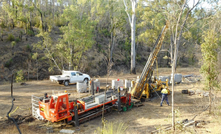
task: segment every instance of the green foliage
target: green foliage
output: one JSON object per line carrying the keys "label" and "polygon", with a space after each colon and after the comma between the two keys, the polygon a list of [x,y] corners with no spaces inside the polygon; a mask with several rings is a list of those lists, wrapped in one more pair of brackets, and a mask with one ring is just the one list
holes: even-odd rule
{"label": "green foliage", "polygon": [[20,70],[18,71],[17,71],[15,80],[18,84],[18,82],[22,82],[24,79],[23,72],[24,71]]}
{"label": "green foliage", "polygon": [[5,63],[4,67],[8,68],[12,66],[13,62],[13,60],[11,59],[9,60]]}
{"label": "green foliage", "polygon": [[32,55],[32,59],[36,59],[34,60],[38,59],[38,53],[37,52]]}
{"label": "green foliage", "polygon": [[6,24],[2,21],[1,20],[0,27],[3,28],[1,29],[6,28]]}
{"label": "green foliage", "polygon": [[35,35],[33,31],[29,29],[27,29],[27,35],[34,36]]}
{"label": "green foliage", "polygon": [[15,41],[17,44],[20,40],[20,38],[18,37],[17,38],[16,36]]}
{"label": "green foliage", "polygon": [[65,25],[65,21],[63,17],[57,17],[55,21],[55,25],[59,27],[64,26]]}
{"label": "green foliage", "polygon": [[[62,56],[66,57],[68,62],[72,61],[73,62],[73,66],[75,66],[79,65],[81,58],[82,60],[83,53],[87,51],[94,43],[94,39],[93,41],[94,34],[93,34],[95,23],[94,21],[89,19],[86,13],[86,11],[83,11],[82,8],[87,8],[89,3],[87,1],[82,7],[77,4],[78,5],[71,5],[70,7],[66,7],[62,16],[68,24],[67,26],[64,26],[59,29],[64,33],[63,35],[63,39],[61,39],[59,44],[55,45],[58,50],[62,55]],[[75,50],[71,53],[70,54],[70,50]]]}
{"label": "green foliage", "polygon": [[31,46],[29,45],[30,44],[26,45],[26,49],[25,47],[26,51],[31,52]]}
{"label": "green foliage", "polygon": [[107,29],[103,29],[101,30],[101,34],[103,34],[105,36],[110,36],[111,34],[109,30]]}
{"label": "green foliage", "polygon": [[13,49],[16,44],[16,42],[14,41],[11,42],[12,47]]}
{"label": "green foliage", "polygon": [[[150,46],[154,44],[158,36],[161,32],[162,29],[166,23],[166,19],[163,13],[159,11],[165,6],[164,3],[163,3],[159,1],[151,1],[146,3],[152,5],[147,7],[143,8],[143,4],[141,0],[137,8],[138,16],[136,17],[140,20],[137,25],[137,30],[141,32],[139,33],[138,37],[138,41],[142,42]],[[164,41],[166,41],[165,39]]]}
{"label": "green foliage", "polygon": [[218,39],[217,35],[214,30],[209,30],[205,32],[204,33],[203,35],[204,41],[201,46],[202,55],[203,59],[202,58],[203,64],[201,67],[200,71],[205,77],[205,81],[206,79],[205,85],[207,90],[217,88],[219,87],[218,76],[219,75],[218,68],[217,51],[218,45],[217,43]]}
{"label": "green foliage", "polygon": [[15,37],[11,34],[9,34],[7,38],[7,41],[14,41],[15,39]]}

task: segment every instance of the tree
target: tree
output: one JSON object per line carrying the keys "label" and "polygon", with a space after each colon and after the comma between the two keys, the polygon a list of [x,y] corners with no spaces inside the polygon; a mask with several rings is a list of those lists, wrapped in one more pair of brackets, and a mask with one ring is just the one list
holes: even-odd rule
{"label": "tree", "polygon": [[38,53],[37,52],[32,55],[32,60],[33,58],[36,62],[36,67],[37,79],[38,82]]}
{"label": "tree", "polygon": [[207,90],[209,90],[209,114],[213,113],[212,112],[212,91],[213,91],[217,88],[219,88],[218,75],[219,75],[218,68],[218,61],[217,57],[218,53],[217,51],[218,47],[218,36],[215,30],[214,29],[210,29],[212,30],[205,31],[203,36],[204,40],[205,41],[201,44],[201,48],[203,60],[203,64],[201,67],[201,72],[205,77],[205,85]]}
{"label": "tree", "polygon": [[193,5],[189,5],[187,0],[183,0],[185,1],[171,1],[167,6],[166,14],[167,19],[170,23],[171,39],[171,50],[172,68],[172,108],[172,127],[174,131],[175,129],[175,119],[174,100],[174,75],[176,70],[178,53],[179,48],[181,41],[183,31],[185,27],[185,25],[189,16],[193,10],[200,2],[200,0],[196,1],[193,2]]}
{"label": "tree", "polygon": [[64,53],[63,53],[67,59],[66,59],[69,63],[69,70],[72,69],[79,69],[80,64],[83,57],[83,53],[89,49],[92,45],[94,43],[93,36],[94,24],[93,20],[90,20],[87,15],[87,11],[88,3],[83,3],[85,2],[78,1],[76,5],[72,5],[68,7],[66,7],[64,11],[63,16],[68,24],[65,26],[61,27],[61,31],[64,33],[62,37],[64,37],[59,41],[61,42],[57,45],[58,49],[62,50]]}
{"label": "tree", "polygon": [[[56,51],[57,53],[56,49],[57,50],[52,44],[53,44],[52,40],[50,36],[50,34],[51,33],[42,31],[37,35],[36,36],[41,38],[42,40],[37,43],[34,45],[35,49],[38,49],[43,50],[44,53],[46,57],[52,61],[53,61],[54,64],[60,72],[62,72],[61,67],[59,67],[58,63],[60,63],[56,61]],[[51,66],[51,68],[49,68],[49,72],[53,67],[55,66]]]}
{"label": "tree", "polygon": [[137,0],[131,0],[131,4],[132,14],[130,15],[128,11],[128,5],[126,1],[127,0],[123,0],[124,2],[125,10],[128,16],[129,21],[131,29],[131,72],[132,74],[136,74],[136,58],[135,60],[136,56],[135,45],[135,41],[136,25],[136,12]]}

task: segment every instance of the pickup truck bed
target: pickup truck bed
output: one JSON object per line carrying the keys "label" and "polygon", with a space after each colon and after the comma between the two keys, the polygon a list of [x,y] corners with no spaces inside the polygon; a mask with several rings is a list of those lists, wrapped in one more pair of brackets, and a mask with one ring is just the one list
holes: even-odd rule
{"label": "pickup truck bed", "polygon": [[53,82],[57,82],[67,80],[71,79],[70,78],[69,76],[55,75],[51,76],[50,75],[50,80]]}

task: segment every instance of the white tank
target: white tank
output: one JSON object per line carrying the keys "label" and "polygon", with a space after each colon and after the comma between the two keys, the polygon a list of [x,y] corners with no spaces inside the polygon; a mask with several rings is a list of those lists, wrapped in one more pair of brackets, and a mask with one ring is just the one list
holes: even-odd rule
{"label": "white tank", "polygon": [[[182,81],[182,74],[174,74],[174,82],[177,83],[181,83]],[[171,78],[170,83],[172,83],[172,75],[171,73]]]}
{"label": "white tank", "polygon": [[124,85],[123,84],[123,80],[119,79],[115,79],[117,80],[112,80],[112,89],[117,89],[119,87],[123,87]]}
{"label": "white tank", "polygon": [[77,92],[81,93],[86,92],[87,92],[87,83],[83,82],[77,82]]}
{"label": "white tank", "polygon": [[125,88],[127,88],[131,87],[131,81],[126,79],[125,80]]}

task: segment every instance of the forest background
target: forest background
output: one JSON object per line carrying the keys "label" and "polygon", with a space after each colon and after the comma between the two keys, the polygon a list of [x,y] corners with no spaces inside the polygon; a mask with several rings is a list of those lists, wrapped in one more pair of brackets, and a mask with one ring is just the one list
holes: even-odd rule
{"label": "forest background", "polygon": [[[205,36],[213,30],[213,34],[217,39],[217,44],[220,46],[220,10],[220,2],[215,0],[204,1],[204,0],[195,1],[181,0],[149,0],[145,1],[127,0],[52,0],[0,0],[0,82],[9,81],[12,73],[17,73],[17,80],[23,79],[27,80],[32,79],[47,79],[50,74],[59,74],[63,69],[67,70],[72,69],[81,71],[87,73],[91,76],[99,76],[110,75],[120,73],[132,73],[141,72],[156,41],[162,29],[168,20],[170,25],[167,33],[165,36],[162,48],[158,55],[157,62],[158,67],[171,67],[171,59],[173,55],[174,48],[174,44],[179,43],[177,56],[176,67],[200,67],[202,58],[201,51],[201,44],[205,42]],[[135,71],[131,70],[132,57],[131,53],[132,47],[134,41],[135,49],[134,59],[135,65]],[[135,39],[132,41],[132,22],[133,16],[135,25]],[[219,66],[221,61],[220,47],[217,47]]]}

